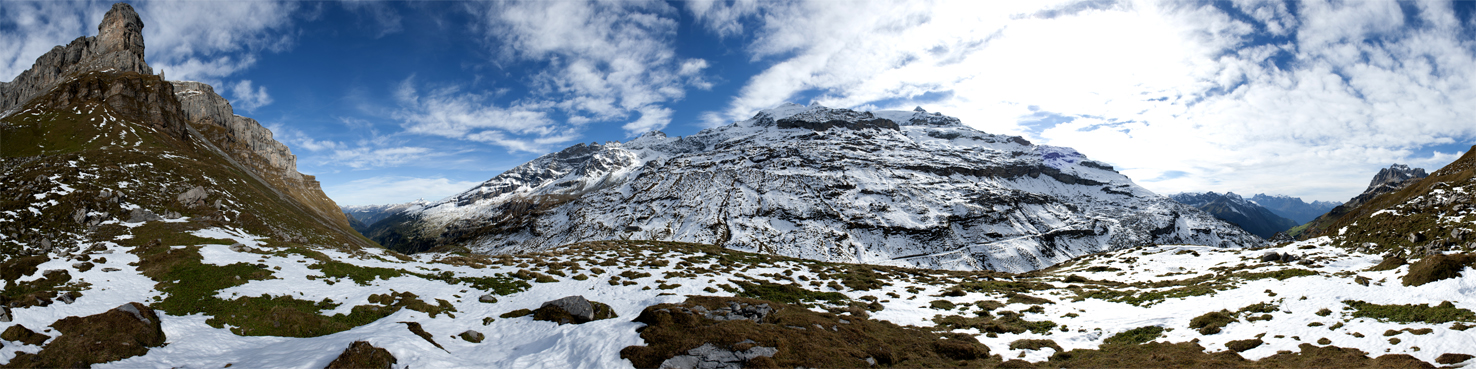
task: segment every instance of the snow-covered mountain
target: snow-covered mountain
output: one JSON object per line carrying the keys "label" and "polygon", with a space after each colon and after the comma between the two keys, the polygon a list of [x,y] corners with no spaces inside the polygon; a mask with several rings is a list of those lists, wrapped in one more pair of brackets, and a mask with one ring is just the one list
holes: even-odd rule
{"label": "snow-covered mountain", "polygon": [[1205,211],[1220,219],[1236,225],[1249,232],[1268,239],[1273,237],[1276,233],[1285,231],[1299,224],[1293,220],[1282,217],[1263,207],[1232,192],[1221,194],[1213,192],[1187,192],[1168,196],[1176,201]]}
{"label": "snow-covered mountain", "polygon": [[386,218],[402,212],[406,209],[417,206],[423,206],[430,203],[424,200],[417,200],[417,201],[395,204],[371,205],[359,205],[341,206],[340,209],[349,219],[350,223],[354,229],[362,233],[367,233],[369,226],[374,224]]}
{"label": "snow-covered mountain", "polygon": [[463,245],[475,252],[506,253],[542,250],[571,242],[617,239],[645,239],[711,243],[734,249],[830,261],[979,270],[1026,271],[1045,267],[1076,256],[1137,245],[1179,243],[1228,247],[1257,246],[1262,240],[1205,213],[1150,192],[1108,166],[1065,147],[1035,145],[1019,137],[988,134],[963,125],[958,119],[921,110],[868,112],[789,104],[760,112],[751,119],[677,138],[653,131],[627,142],[576,145],[523,164],[454,197],[405,210],[400,221],[373,224],[369,236],[391,248],[412,252],[445,245]]}
{"label": "snow-covered mountain", "polygon": [[1342,204],[1341,202],[1327,201],[1315,201],[1308,203],[1300,198],[1283,195],[1277,195],[1257,194],[1248,199],[1280,216],[1292,220],[1300,224],[1308,222]]}

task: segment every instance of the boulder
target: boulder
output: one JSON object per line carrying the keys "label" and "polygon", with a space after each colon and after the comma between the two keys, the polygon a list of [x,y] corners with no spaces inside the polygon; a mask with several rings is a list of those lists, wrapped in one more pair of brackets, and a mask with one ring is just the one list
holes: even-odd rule
{"label": "boulder", "polygon": [[188,207],[196,207],[205,205],[204,201],[209,195],[209,191],[198,185],[177,196],[177,200],[179,203]]}
{"label": "boulder", "polygon": [[[687,351],[687,355],[678,355],[662,362],[660,368],[667,369],[725,368],[736,369],[742,368],[744,363],[758,357],[771,357],[778,352],[777,348],[771,347],[754,346],[746,350],[738,351],[723,349],[709,343],[704,343],[703,345]],[[746,340],[738,344],[755,344],[753,340]]]}
{"label": "boulder", "polygon": [[1274,252],[1270,252],[1262,255],[1260,258],[1260,262],[1275,262],[1281,260],[1281,254]]}
{"label": "boulder", "polygon": [[494,295],[490,294],[485,294],[481,296],[480,296],[478,300],[483,303],[494,303],[498,302],[498,300]]}
{"label": "boulder", "polygon": [[485,337],[484,334],[474,330],[468,330],[461,333],[459,337],[469,342],[475,343],[479,343],[483,341]]}
{"label": "boulder", "polygon": [[156,214],[148,210],[140,207],[131,210],[128,223],[138,223],[150,221],[158,221],[163,219]]}
{"label": "boulder", "polygon": [[92,364],[111,362],[127,358],[146,354],[150,348],[162,346],[167,339],[160,325],[160,319],[153,309],[137,302],[125,304],[102,313],[85,317],[70,317],[64,318],[51,325],[60,335],[45,346],[41,352],[31,355],[17,356],[12,363],[24,363],[36,367],[86,367]]}
{"label": "boulder", "polygon": [[11,311],[8,307],[4,306],[0,306],[0,322],[11,322],[13,319],[11,315]]}
{"label": "boulder", "polygon": [[583,321],[588,321],[593,320],[594,316],[593,306],[588,300],[581,296],[569,296],[559,299],[545,302],[540,306],[540,310],[548,308],[557,308],[567,313],[567,314]]}
{"label": "boulder", "polygon": [[334,360],[327,365],[324,369],[390,369],[397,363],[397,359],[385,349],[374,346],[364,341],[355,341]]}
{"label": "boulder", "polygon": [[602,303],[590,301],[581,296],[576,295],[545,302],[537,309],[533,311],[534,320],[539,320],[555,322],[559,324],[582,324],[591,321],[618,317],[609,306]]}

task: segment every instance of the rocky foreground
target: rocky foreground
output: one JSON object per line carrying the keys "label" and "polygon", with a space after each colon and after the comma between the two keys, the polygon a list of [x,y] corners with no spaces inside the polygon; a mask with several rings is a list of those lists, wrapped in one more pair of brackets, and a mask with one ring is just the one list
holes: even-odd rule
{"label": "rocky foreground", "polygon": [[[161,242],[153,231],[186,223],[127,223],[135,238],[101,243],[81,253],[16,259],[5,263],[6,294],[23,303],[8,310],[0,359],[9,367],[45,367],[99,362],[95,367],[341,367],[347,363],[393,363],[398,367],[931,367],[936,366],[1087,367],[1196,366],[1297,367],[1312,365],[1413,367],[1462,363],[1476,353],[1476,338],[1466,330],[1476,323],[1470,254],[1441,255],[1409,260],[1345,252],[1321,239],[1256,250],[1185,246],[1142,247],[1075,259],[1052,268],[1031,273],[959,272],[820,262],[733,251],[708,245],[632,241],[571,244],[544,253],[504,256],[429,253],[406,256],[380,249],[321,249],[300,247],[228,228],[175,229],[184,234]],[[79,333],[112,337],[95,350],[112,356],[84,356],[76,348]]]}

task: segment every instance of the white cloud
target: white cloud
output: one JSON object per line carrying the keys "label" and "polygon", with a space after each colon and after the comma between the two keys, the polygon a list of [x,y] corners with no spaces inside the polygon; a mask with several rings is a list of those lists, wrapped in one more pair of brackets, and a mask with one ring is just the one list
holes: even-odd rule
{"label": "white cloud", "polygon": [[[297,3],[273,1],[208,2],[150,1],[132,1],[145,25],[143,30],[146,47],[146,61],[157,70],[164,70],[169,78],[175,80],[198,80],[218,85],[220,80],[254,64],[258,53],[264,51],[283,51],[292,44],[291,17]],[[65,45],[77,37],[96,35],[98,25],[113,2],[95,1],[6,1],[0,11],[0,43],[7,47],[0,48],[0,79],[8,81],[31,66],[37,58],[58,45]]]}
{"label": "white cloud", "polygon": [[280,52],[293,44],[292,15],[298,8],[297,3],[272,1],[199,2],[158,1],[154,2],[136,2],[134,6],[145,24],[146,59],[157,70],[164,70],[171,80],[197,80],[205,82],[214,82],[254,65],[258,53],[265,51]]}
{"label": "white cloud", "polygon": [[578,138],[566,128],[562,128],[540,110],[546,106],[516,104],[505,108],[491,103],[488,96],[464,92],[457,86],[440,87],[422,95],[416,87],[412,76],[402,82],[395,94],[401,105],[401,109],[393,113],[393,117],[401,121],[405,132],[484,142],[504,147],[511,151],[542,151],[546,145],[568,141]]}
{"label": "white cloud", "polygon": [[[0,45],[7,45],[0,48],[0,81],[10,81],[27,69],[41,56],[57,45],[65,45],[78,37],[96,34],[96,25],[108,7],[99,2],[6,2],[0,9],[0,31]],[[92,19],[96,19],[94,23],[87,23]]]}
{"label": "white cloud", "polygon": [[372,205],[410,202],[418,199],[435,200],[447,197],[471,188],[481,183],[474,181],[458,181],[440,177],[434,178],[422,178],[398,176],[380,176],[349,181],[341,184],[325,186],[323,191],[340,206],[357,205]]}
{"label": "white cloud", "polygon": [[260,107],[271,104],[273,101],[267,91],[265,86],[257,86],[253,91],[252,80],[243,80],[231,85],[232,101],[234,107],[250,112]]}
{"label": "white cloud", "polygon": [[637,109],[641,114],[640,118],[621,127],[628,132],[647,132],[656,130],[667,125],[671,119],[672,110],[661,107],[650,106]]}
{"label": "white cloud", "polygon": [[[485,22],[483,29],[490,45],[507,61],[543,65],[542,72],[532,77],[534,96],[572,117],[568,122],[579,126],[590,122],[626,121],[632,114],[652,111],[647,107],[679,100],[685,96],[684,85],[708,90],[712,85],[701,77],[706,61],[702,59],[677,61],[673,44],[678,24],[675,18],[679,11],[660,1],[585,2],[581,1],[490,2],[481,14]],[[628,135],[644,133],[629,129],[661,129],[667,124],[648,119],[639,125],[626,125]]]}
{"label": "white cloud", "polygon": [[[1290,9],[1280,1],[1236,1],[1230,8],[1242,17],[1212,4],[1144,1],[1032,2],[838,2],[818,0],[747,10],[741,3],[687,4],[714,32],[746,28],[755,32],[746,49],[750,57],[768,66],[748,80],[726,110],[702,115],[709,125],[750,117],[754,112],[808,94],[824,106],[908,109],[915,105],[962,118],[966,123],[989,132],[1025,135],[1039,143],[1074,147],[1094,158],[1110,162],[1149,188],[1162,192],[1201,190],[1280,193],[1324,200],[1345,200],[1363,189],[1373,172],[1394,162],[1442,163],[1453,159],[1453,154],[1430,154],[1421,148],[1469,141],[1476,133],[1476,48],[1446,3],[1421,4],[1410,25],[1399,5],[1391,2],[1305,2]],[[1041,123],[1041,115],[1065,118]]]}

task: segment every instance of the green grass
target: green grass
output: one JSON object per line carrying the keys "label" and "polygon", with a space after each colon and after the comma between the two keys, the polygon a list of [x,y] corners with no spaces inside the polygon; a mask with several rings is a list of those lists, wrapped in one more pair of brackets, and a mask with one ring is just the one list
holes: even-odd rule
{"label": "green grass", "polygon": [[1104,340],[1104,345],[1136,345],[1146,343],[1154,340],[1160,337],[1164,331],[1164,327],[1154,326],[1145,326],[1118,333]]}
{"label": "green grass", "polygon": [[1450,302],[1446,301],[1436,306],[1432,307],[1427,304],[1382,305],[1353,300],[1343,301],[1354,310],[1351,316],[1372,318],[1382,321],[1405,323],[1421,322],[1428,323],[1443,323],[1456,321],[1467,322],[1476,321],[1476,314],[1470,310],[1457,308]]}
{"label": "green grass", "polygon": [[760,283],[735,282],[742,291],[737,295],[742,297],[800,305],[819,302],[824,302],[832,304],[843,304],[851,300],[846,295],[835,292],[818,292],[805,289],[796,285],[783,285],[759,282]]}

